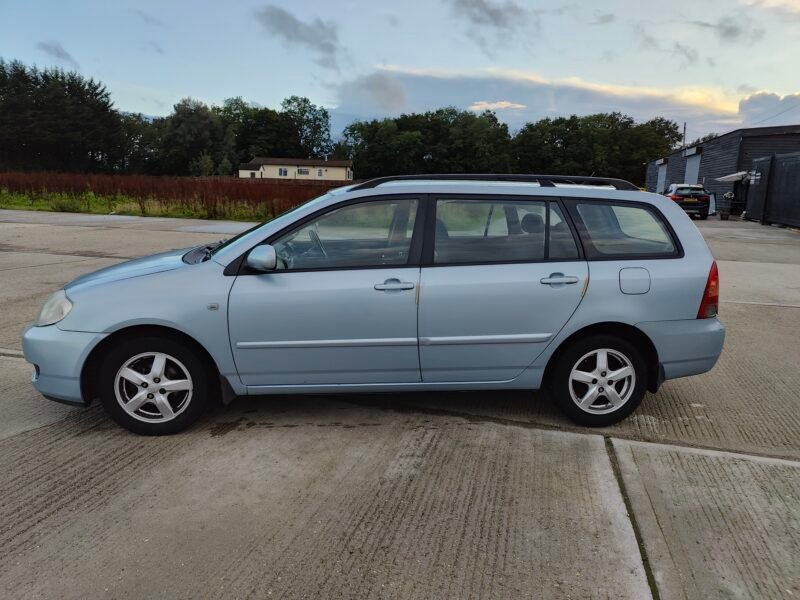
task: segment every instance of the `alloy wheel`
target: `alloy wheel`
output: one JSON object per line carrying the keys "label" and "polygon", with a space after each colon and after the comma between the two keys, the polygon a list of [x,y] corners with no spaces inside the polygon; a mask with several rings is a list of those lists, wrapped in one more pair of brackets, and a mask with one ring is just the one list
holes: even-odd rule
{"label": "alloy wheel", "polygon": [[627,403],[633,393],[636,382],[636,374],[631,361],[621,352],[606,348],[601,348],[590,352],[581,357],[572,368],[569,378],[569,392],[574,403],[582,410],[591,414],[607,414],[617,410]]}
{"label": "alloy wheel", "polygon": [[189,371],[180,361],[166,353],[149,352],[136,355],[125,362],[116,374],[115,381],[115,393],[117,401],[126,413],[137,420],[149,423],[159,423],[173,420],[188,407],[192,397],[193,383]]}

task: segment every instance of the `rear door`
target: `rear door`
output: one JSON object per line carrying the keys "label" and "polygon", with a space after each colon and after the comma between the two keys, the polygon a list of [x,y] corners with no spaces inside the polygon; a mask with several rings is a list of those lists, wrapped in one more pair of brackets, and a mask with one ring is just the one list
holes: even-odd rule
{"label": "rear door", "polygon": [[588,274],[587,265],[581,256],[572,230],[555,198],[507,196],[448,196],[432,197],[421,279],[419,306],[419,350],[422,380],[426,382],[456,382],[501,381],[513,379],[529,366],[567,322],[581,301]]}

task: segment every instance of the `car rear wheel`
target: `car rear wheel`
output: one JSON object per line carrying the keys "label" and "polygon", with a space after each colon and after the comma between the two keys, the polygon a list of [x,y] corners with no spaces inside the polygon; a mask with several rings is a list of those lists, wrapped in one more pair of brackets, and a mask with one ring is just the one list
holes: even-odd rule
{"label": "car rear wheel", "polygon": [[121,342],[110,351],[100,367],[100,399],[107,413],[121,426],[133,432],[144,435],[162,435],[176,433],[187,428],[204,413],[207,405],[209,384],[206,365],[196,352],[177,341],[168,338],[144,337]]}
{"label": "car rear wheel", "polygon": [[621,421],[634,411],[642,401],[647,387],[647,375],[646,362],[636,347],[625,339],[609,335],[594,335],[579,340],[570,346],[560,357],[555,369],[551,387],[551,393],[556,404],[572,421],[584,426],[605,426]]}

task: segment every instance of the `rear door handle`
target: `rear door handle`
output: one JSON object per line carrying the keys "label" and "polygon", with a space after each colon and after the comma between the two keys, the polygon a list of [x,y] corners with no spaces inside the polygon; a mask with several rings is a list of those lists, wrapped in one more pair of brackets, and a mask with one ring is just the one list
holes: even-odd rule
{"label": "rear door handle", "polygon": [[415,284],[411,282],[404,282],[394,278],[390,278],[380,284],[375,284],[374,289],[378,291],[389,291],[410,290],[415,288]]}
{"label": "rear door handle", "polygon": [[554,273],[547,277],[540,279],[540,283],[547,285],[570,284],[575,284],[579,282],[579,278],[575,276],[567,276],[560,273]]}

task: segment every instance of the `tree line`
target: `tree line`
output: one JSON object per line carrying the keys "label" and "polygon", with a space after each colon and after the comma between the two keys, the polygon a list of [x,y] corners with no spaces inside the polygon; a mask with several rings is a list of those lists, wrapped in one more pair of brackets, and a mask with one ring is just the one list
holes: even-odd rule
{"label": "tree line", "polygon": [[238,97],[225,100],[220,107],[189,98],[177,102],[169,116],[153,118],[116,110],[106,87],[99,81],[56,68],[40,69],[0,59],[0,170],[46,170],[167,175],[229,175],[254,156],[351,158],[357,178],[416,173],[541,173],[614,176],[642,184],[646,162],[671,151],[681,138],[677,123],[658,117],[641,123],[618,112],[544,119],[527,124],[514,134],[493,112],[476,113],[451,107],[427,112],[351,123],[337,141],[332,140],[329,111],[295,95],[283,101],[279,110],[253,105]]}

